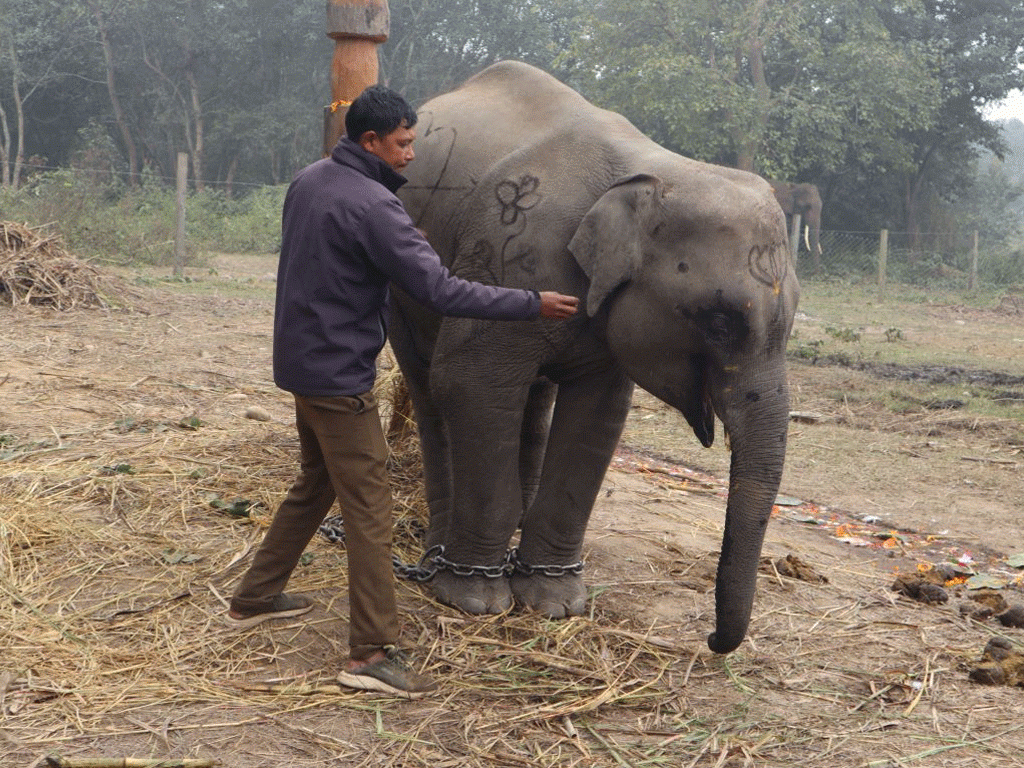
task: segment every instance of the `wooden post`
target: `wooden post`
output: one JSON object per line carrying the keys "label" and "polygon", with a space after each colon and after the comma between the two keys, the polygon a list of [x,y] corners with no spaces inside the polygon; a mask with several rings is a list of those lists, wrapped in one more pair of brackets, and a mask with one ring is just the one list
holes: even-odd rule
{"label": "wooden post", "polygon": [[971,263],[968,280],[968,290],[973,291],[977,288],[979,244],[979,231],[974,229],[973,237]]}
{"label": "wooden post", "polygon": [[792,222],[790,236],[791,257],[793,266],[795,271],[797,266],[802,220],[802,215],[798,213],[794,213],[792,217]]}
{"label": "wooden post", "polygon": [[344,131],[344,117],[350,102],[366,88],[378,82],[379,72],[377,53],[377,46],[388,39],[390,18],[387,0],[327,0],[327,35],[335,41],[331,72],[332,104],[324,108],[323,154],[327,156]]}
{"label": "wooden post", "polygon": [[177,155],[176,219],[175,240],[175,251],[173,273],[175,277],[181,277],[186,259],[185,239],[186,233],[185,221],[186,221],[185,209],[188,163],[188,154],[180,151]]}
{"label": "wooden post", "polygon": [[885,299],[888,249],[888,229],[882,229],[880,235],[880,240],[878,262],[878,297],[880,301]]}

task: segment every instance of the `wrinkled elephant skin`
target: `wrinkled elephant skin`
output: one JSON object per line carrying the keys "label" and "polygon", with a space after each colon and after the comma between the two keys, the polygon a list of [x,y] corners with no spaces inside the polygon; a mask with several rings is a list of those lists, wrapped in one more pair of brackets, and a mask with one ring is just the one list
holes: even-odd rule
{"label": "wrinkled elephant skin", "polygon": [[[589,517],[628,411],[634,382],[681,411],[703,445],[712,445],[716,414],[729,433],[733,464],[717,587],[717,624],[708,644],[722,654],[738,646],[748,629],[761,544],[783,469],[788,415],[785,352],[799,289],[788,257],[785,218],[767,183],[756,175],[693,161],[658,147],[621,116],[597,108],[549,76],[520,62],[494,64],[454,91],[431,100],[421,108],[415,162],[406,170],[410,181],[399,194],[450,270],[465,278],[514,287],[557,291],[582,297],[580,314],[567,321],[496,322],[438,317],[396,292],[391,341],[410,389],[423,450],[426,491],[431,514],[427,545],[444,545],[442,567],[431,584],[439,600],[471,613],[500,613],[516,603],[551,617],[578,615],[586,609],[587,593],[579,564]],[[501,567],[516,527],[521,530],[514,574],[505,578]]]}

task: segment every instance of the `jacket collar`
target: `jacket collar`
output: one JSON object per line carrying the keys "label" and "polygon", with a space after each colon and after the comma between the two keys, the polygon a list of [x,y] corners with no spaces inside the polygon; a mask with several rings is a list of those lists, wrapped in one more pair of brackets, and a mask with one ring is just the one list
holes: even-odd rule
{"label": "jacket collar", "polygon": [[347,136],[343,136],[337,143],[332,151],[331,156],[334,161],[357,170],[372,179],[380,183],[393,193],[406,183],[407,179],[378,157],[362,148],[359,144],[351,140]]}

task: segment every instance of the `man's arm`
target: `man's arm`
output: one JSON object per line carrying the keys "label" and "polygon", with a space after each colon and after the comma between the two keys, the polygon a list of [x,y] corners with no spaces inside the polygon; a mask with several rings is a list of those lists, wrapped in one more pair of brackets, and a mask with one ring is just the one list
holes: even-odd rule
{"label": "man's arm", "polygon": [[376,207],[368,221],[366,249],[379,268],[395,283],[415,299],[441,314],[502,320],[524,320],[539,317],[563,319],[575,313],[578,299],[557,293],[507,288],[468,281],[453,275],[442,265],[440,259],[396,199],[392,204],[383,204]]}

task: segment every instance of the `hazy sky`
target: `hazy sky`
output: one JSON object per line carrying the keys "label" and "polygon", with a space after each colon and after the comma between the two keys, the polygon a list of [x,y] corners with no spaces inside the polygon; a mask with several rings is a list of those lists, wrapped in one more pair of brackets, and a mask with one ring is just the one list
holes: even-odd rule
{"label": "hazy sky", "polygon": [[1024,122],[1024,95],[1019,89],[1010,93],[1009,97],[986,111],[986,115],[989,119],[1004,120],[1015,118]]}

